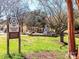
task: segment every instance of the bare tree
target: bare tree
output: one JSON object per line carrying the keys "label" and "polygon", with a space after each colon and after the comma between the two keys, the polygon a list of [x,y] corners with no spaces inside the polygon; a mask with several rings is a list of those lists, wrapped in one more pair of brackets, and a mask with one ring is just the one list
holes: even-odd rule
{"label": "bare tree", "polygon": [[39,10],[35,10],[35,11],[28,12],[28,13],[25,17],[24,23],[28,26],[31,27],[36,27],[43,28],[46,23],[45,16],[46,18],[46,13]]}
{"label": "bare tree", "polygon": [[38,0],[39,2],[39,4],[46,13],[47,11],[48,16],[49,14],[47,21],[48,19],[48,25],[49,23],[50,27],[54,29],[56,33],[60,35],[60,42],[63,42],[64,44],[64,32],[66,29],[67,25],[66,18],[67,20],[66,15],[66,10],[64,8],[63,2],[64,3],[66,2],[63,0]]}
{"label": "bare tree", "polygon": [[25,0],[25,2],[22,0],[0,0],[0,16],[3,16],[1,15],[5,16],[9,17],[7,16],[11,17],[14,16],[18,18],[20,20],[21,28],[22,28],[23,24],[22,26],[23,22],[23,19],[24,15],[23,17],[24,13],[28,13],[26,12],[30,11],[28,2],[26,1],[28,0]]}

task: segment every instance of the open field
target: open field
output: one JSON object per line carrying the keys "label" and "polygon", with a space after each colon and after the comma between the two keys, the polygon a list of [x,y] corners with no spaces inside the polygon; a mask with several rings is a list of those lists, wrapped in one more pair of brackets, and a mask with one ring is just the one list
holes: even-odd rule
{"label": "open field", "polygon": [[[10,42],[10,53],[13,59],[23,59],[23,56],[33,54],[31,53],[45,52],[52,52],[52,54],[54,54],[56,58],[57,59],[64,59],[65,54],[66,56],[67,50],[67,46],[63,46],[60,50],[61,45],[62,46],[60,42],[59,41],[59,37],[51,37],[37,36],[27,36],[23,35],[22,37],[21,35],[22,42],[20,43],[22,43],[21,47],[22,51],[21,49],[22,54],[18,54],[18,39],[11,39]],[[7,49],[6,44],[7,44],[6,39],[7,41],[6,36],[2,35],[0,35],[0,59],[12,59],[8,57],[6,53],[6,47]],[[68,42],[68,39],[66,34],[65,39],[65,41]],[[78,42],[79,42],[78,38],[75,39],[78,41],[75,41],[79,44]],[[35,57],[32,59],[37,59]]]}

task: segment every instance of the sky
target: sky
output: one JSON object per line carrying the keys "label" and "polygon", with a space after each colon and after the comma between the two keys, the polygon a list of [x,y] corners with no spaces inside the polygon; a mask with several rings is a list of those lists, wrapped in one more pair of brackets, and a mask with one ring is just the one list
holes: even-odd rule
{"label": "sky", "polygon": [[[38,4],[39,3],[35,0],[31,0],[33,1],[29,0],[29,6],[31,10],[35,10],[37,8]],[[32,4],[32,2],[33,2],[33,3]]]}
{"label": "sky", "polygon": [[[23,9],[24,7],[26,11],[27,4],[28,6],[29,4],[30,11],[33,11],[37,9],[38,7],[39,9],[38,4],[39,4],[37,0],[21,0],[20,6],[21,4]],[[63,9],[67,10],[66,9],[66,3],[63,3]]]}
{"label": "sky", "polygon": [[38,5],[38,4],[37,0],[22,0],[22,2],[20,3],[27,4],[28,2],[30,10],[32,11],[36,9]]}
{"label": "sky", "polygon": [[[28,0],[30,10],[34,10],[37,9],[38,5],[39,4],[37,0]],[[66,7],[66,3],[64,1],[63,6],[64,10]]]}
{"label": "sky", "polygon": [[[22,9],[23,7],[26,11],[27,5],[29,5],[30,11],[33,11],[37,9],[38,7],[39,9],[38,4],[40,3],[36,0],[21,0],[20,4]],[[64,8],[64,7],[63,6],[63,8]],[[4,18],[5,18],[5,17],[4,16]]]}
{"label": "sky", "polygon": [[[26,2],[28,2],[30,10],[33,11],[37,9],[38,7],[39,9],[38,4],[39,4],[37,0],[21,0],[25,2],[22,2],[26,4]],[[66,0],[64,0],[63,5],[63,10],[67,11],[67,7],[65,1]],[[75,5],[74,7],[77,9],[77,7]],[[74,0],[73,0],[73,3],[76,1]],[[51,0],[51,1],[52,1],[53,0]],[[73,5],[74,5],[74,4],[73,4]]]}
{"label": "sky", "polygon": [[[31,12],[32,11],[36,10],[37,5],[38,7],[38,2],[35,0],[21,0],[20,5],[22,9],[23,7],[26,11],[27,9],[26,10],[27,6],[28,4]],[[0,19],[6,19],[6,17],[5,13],[2,13],[2,15],[3,15]],[[33,3],[32,4],[32,2],[33,2]]]}

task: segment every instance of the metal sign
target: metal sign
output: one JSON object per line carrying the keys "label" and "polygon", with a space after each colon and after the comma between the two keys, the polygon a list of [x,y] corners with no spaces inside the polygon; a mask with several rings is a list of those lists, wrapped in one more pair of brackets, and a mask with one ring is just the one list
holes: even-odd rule
{"label": "metal sign", "polygon": [[19,23],[16,17],[12,17],[9,22],[9,32],[19,32]]}

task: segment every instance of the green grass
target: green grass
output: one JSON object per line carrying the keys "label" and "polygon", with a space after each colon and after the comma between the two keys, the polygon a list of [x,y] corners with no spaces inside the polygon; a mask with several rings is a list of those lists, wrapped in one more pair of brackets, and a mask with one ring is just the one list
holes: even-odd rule
{"label": "green grass", "polygon": [[[57,53],[57,59],[64,59],[64,56],[67,52],[67,46],[63,47],[61,48],[63,49],[60,49],[61,43],[59,41],[59,37],[50,37],[36,36],[22,36],[21,39],[22,39],[21,46],[21,51],[23,55],[25,55],[29,53],[35,52],[48,51],[52,51]],[[18,39],[10,39],[10,53],[13,59],[23,59],[22,55],[20,54],[18,54]],[[0,59],[10,59],[6,53],[7,49],[6,51],[7,46],[6,48],[7,44],[7,39],[6,38],[8,37],[1,35],[0,36]],[[68,41],[68,39],[66,35],[65,37],[65,41]],[[79,41],[78,38],[77,40]]]}

